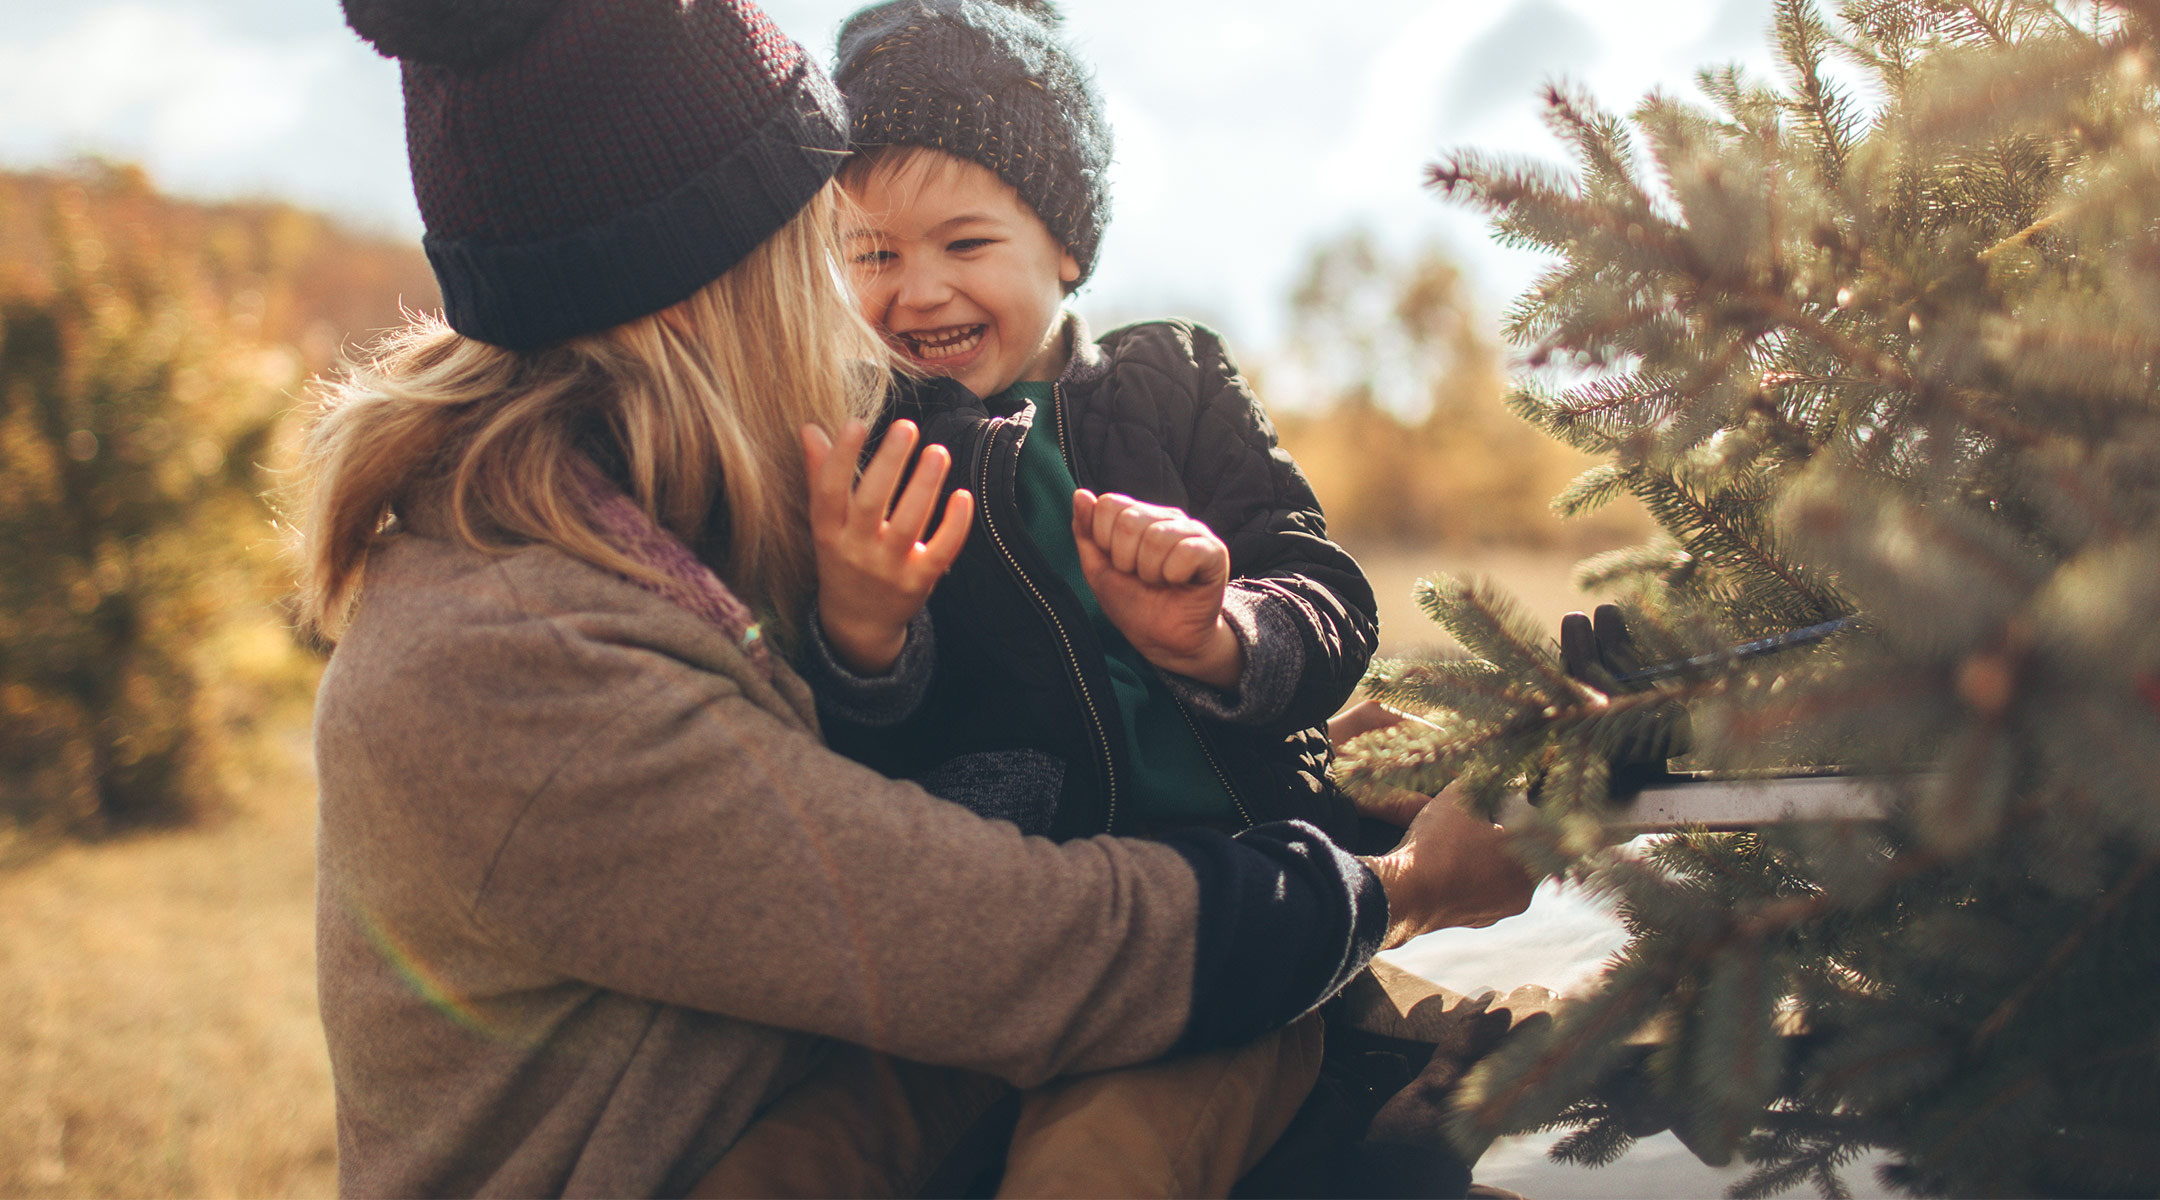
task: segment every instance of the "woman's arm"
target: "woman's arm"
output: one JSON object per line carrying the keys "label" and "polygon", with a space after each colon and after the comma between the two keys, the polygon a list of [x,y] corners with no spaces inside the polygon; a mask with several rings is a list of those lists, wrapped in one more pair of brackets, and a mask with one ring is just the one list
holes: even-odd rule
{"label": "woman's arm", "polygon": [[342,644],[325,687],[318,747],[347,815],[372,810],[340,840],[340,854],[382,862],[375,885],[438,889],[515,959],[624,993],[851,1041],[927,1062],[974,1067],[1020,1083],[1149,1059],[1178,1044],[1207,1045],[1286,1022],[1324,998],[1395,930],[1437,908],[1417,903],[1391,920],[1380,871],[1349,857],[1305,825],[1272,825],[1234,839],[1199,833],[1169,843],[1102,837],[1061,844],[1025,836],[841,758],[823,746],[800,714],[808,700],[788,677],[769,684],[728,638],[644,591],[538,548],[495,560],[417,540],[379,563],[374,600]]}
{"label": "woman's arm", "polygon": [[[1022,1083],[1245,1039],[1295,1018],[1332,994],[1388,939],[1507,906],[1493,880],[1522,876],[1493,840],[1464,837],[1459,811],[1434,827],[1460,844],[1444,864],[1411,850],[1363,864],[1302,823],[1269,825],[1240,836],[1185,834],[1164,843],[1102,837],[1060,845],[1019,834],[841,759],[750,701],[689,673],[633,702],[556,771],[500,850],[475,906],[479,918],[556,970],[626,992],[851,1041],[921,1061],[976,1068]],[[1407,898],[1394,914],[1386,888]]]}
{"label": "woman's arm", "polygon": [[[1325,998],[1378,947],[1389,920],[1375,876],[1306,826],[1274,826],[1237,841],[1216,835],[1175,845],[1105,837],[1060,845],[1026,837],[840,758],[738,692],[725,678],[646,658],[644,676],[666,673],[594,728],[525,807],[474,899],[477,918],[552,970],[628,993],[851,1041],[921,1061],[978,1068],[1021,1083],[1149,1059],[1177,1044],[1200,1045],[1282,1024]],[[1266,993],[1209,986],[1220,975],[1258,976],[1268,962],[1281,983]]]}

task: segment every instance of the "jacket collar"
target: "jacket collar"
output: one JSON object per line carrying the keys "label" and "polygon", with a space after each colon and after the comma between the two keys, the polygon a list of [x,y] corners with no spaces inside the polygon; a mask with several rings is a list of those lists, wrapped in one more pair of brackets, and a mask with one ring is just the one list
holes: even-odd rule
{"label": "jacket collar", "polygon": [[942,415],[957,414],[986,420],[991,414],[984,400],[956,381],[942,376],[913,376],[896,370],[893,374],[885,421],[905,417],[922,425]]}
{"label": "jacket collar", "polygon": [[1068,364],[1057,380],[1059,384],[1070,387],[1092,384],[1109,372],[1109,360],[1091,336],[1084,319],[1069,309],[1064,312],[1065,330],[1069,339],[1070,353]]}

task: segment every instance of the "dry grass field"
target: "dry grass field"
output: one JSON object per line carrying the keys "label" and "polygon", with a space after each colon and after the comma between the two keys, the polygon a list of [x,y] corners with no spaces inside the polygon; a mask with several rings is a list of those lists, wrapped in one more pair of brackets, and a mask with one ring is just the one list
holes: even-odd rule
{"label": "dry grass field", "polygon": [[[0,1197],[328,1195],[335,1185],[328,1066],[315,1010],[312,946],[313,794],[303,711],[282,717],[237,763],[228,809],[197,828],[53,848],[0,870],[0,874]],[[1395,652],[1445,640],[1408,599],[1413,579],[1438,569],[1488,574],[1508,585],[1544,621],[1580,602],[1567,583],[1571,559],[1534,551],[1366,550],[1360,557],[1381,593],[1388,648]]]}
{"label": "dry grass field", "polygon": [[53,849],[0,873],[0,1196],[323,1196],[335,1190],[328,1063],[315,1010],[312,915],[314,807],[304,716],[289,716],[239,763],[231,806],[198,828]]}

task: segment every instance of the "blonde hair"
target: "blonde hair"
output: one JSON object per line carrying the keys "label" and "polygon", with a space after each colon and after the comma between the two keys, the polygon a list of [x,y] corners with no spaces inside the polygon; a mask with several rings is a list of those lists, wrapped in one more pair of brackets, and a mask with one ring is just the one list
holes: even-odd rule
{"label": "blonde hair", "polygon": [[889,353],[858,313],[842,274],[837,224],[844,196],[830,183],[791,221],[714,282],[669,309],[538,352],[520,354],[461,336],[435,317],[417,317],[327,387],[309,429],[293,499],[304,627],[334,640],[359,597],[367,555],[419,503],[439,508],[456,536],[475,548],[498,551],[538,542],[632,579],[656,579],[653,570],[628,557],[595,528],[579,499],[570,456],[588,454],[613,474],[647,515],[682,539],[790,644],[816,585],[798,428],[812,421],[834,431],[850,417],[871,417],[880,403]]}

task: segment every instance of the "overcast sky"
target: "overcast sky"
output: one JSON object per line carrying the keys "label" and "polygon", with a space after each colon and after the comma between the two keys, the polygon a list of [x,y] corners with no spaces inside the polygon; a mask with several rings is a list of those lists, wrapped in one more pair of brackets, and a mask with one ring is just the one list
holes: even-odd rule
{"label": "overcast sky", "polygon": [[[1766,71],[1769,0],[1523,0],[1486,4],[1437,0],[1064,0],[1068,40],[1095,67],[1115,131],[1113,217],[1096,274],[1078,306],[1097,317],[1184,314],[1213,320],[1237,343],[1262,352],[1278,336],[1287,286],[1311,245],[1360,221],[1403,250],[1440,237],[1470,266],[1489,316],[1524,283],[1532,262],[1491,246],[1480,223],[1446,209],[1420,186],[1425,165],[1457,144],[1558,158],[1536,118],[1539,83],[1567,77],[1621,108],[1655,86],[1690,92],[1697,67],[1736,60]],[[403,149],[396,71],[345,30],[336,0],[0,0],[0,163],[19,168],[89,152],[142,162],[164,188],[201,196],[268,195],[290,198],[402,236],[418,236]],[[823,62],[852,0],[770,0],[768,12]]]}

